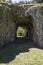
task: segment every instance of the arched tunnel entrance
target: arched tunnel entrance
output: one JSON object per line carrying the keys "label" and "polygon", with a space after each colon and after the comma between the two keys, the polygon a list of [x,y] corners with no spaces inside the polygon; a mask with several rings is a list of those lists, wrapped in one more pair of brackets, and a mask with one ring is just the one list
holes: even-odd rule
{"label": "arched tunnel entrance", "polygon": [[[29,16],[26,17],[18,18],[22,20],[16,22],[16,39],[27,39],[27,40],[32,40],[33,39],[33,19],[32,16],[29,15]],[[22,19],[23,18],[23,19]]]}

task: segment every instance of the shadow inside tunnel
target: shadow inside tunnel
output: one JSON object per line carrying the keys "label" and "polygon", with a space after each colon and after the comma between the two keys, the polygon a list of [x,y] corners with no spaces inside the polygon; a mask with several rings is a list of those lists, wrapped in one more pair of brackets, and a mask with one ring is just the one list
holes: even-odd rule
{"label": "shadow inside tunnel", "polygon": [[32,48],[37,48],[37,46],[34,41],[30,40],[32,41],[26,40],[18,39],[20,40],[16,39],[15,42],[13,42],[7,45],[0,49],[0,63],[8,63],[14,59],[15,59],[16,55],[19,55],[19,53],[29,52],[29,49]]}

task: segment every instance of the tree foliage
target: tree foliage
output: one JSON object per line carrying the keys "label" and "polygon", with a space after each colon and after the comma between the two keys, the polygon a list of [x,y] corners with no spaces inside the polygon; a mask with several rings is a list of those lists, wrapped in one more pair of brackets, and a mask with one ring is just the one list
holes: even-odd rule
{"label": "tree foliage", "polygon": [[35,1],[38,3],[42,3],[43,1],[43,0],[32,0]]}
{"label": "tree foliage", "polygon": [[5,0],[0,0],[0,2],[5,2]]}

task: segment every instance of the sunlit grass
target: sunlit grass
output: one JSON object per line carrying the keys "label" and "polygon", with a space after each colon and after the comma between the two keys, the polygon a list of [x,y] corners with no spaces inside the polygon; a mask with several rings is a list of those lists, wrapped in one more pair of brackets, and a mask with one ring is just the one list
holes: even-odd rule
{"label": "sunlit grass", "polygon": [[20,53],[20,54],[16,56],[15,60],[13,60],[13,61],[9,63],[9,65],[13,65],[11,64],[16,65],[43,65],[43,51],[39,49],[33,48],[32,49],[31,47],[30,52]]}
{"label": "sunlit grass", "polygon": [[[13,47],[10,47],[10,48],[9,47],[8,48],[5,48],[3,49],[3,52],[0,53],[0,57],[1,59],[0,59],[1,62],[0,65],[43,65],[43,50],[37,48],[28,48],[28,51],[25,52],[21,52],[21,49],[22,51],[24,50],[25,47],[25,45],[24,45],[24,49],[23,46],[20,44],[19,46],[18,44],[14,47],[14,44]],[[12,57],[14,58],[8,62],[7,62],[9,60],[9,57],[11,58]],[[6,63],[5,62],[3,62],[5,59]],[[28,45],[26,46],[27,47]],[[15,56],[15,57],[14,57]],[[8,59],[8,60],[7,59]],[[2,60],[2,61],[1,60]],[[7,60],[7,61],[6,60]]]}

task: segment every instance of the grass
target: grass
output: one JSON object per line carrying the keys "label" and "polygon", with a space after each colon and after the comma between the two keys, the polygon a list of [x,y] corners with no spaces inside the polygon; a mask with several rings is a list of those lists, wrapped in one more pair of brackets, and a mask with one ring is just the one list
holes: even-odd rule
{"label": "grass", "polygon": [[22,41],[17,42],[19,41],[15,42],[16,44],[13,43],[8,45],[9,46],[5,46],[5,48],[1,49],[0,50],[0,65],[43,65],[43,50],[36,47],[36,45],[34,45],[34,42],[30,42],[24,41],[26,42]]}

